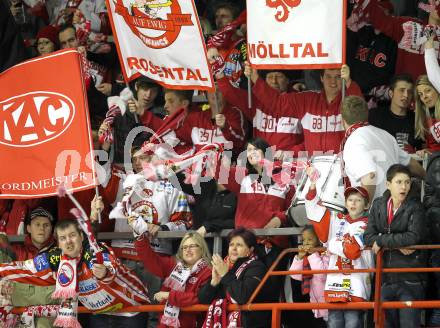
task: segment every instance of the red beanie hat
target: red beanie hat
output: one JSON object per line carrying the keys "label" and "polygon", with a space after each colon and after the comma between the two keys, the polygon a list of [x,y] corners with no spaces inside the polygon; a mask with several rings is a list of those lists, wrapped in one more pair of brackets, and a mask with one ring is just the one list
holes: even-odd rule
{"label": "red beanie hat", "polygon": [[36,38],[38,42],[38,39],[43,38],[49,39],[51,41],[56,45],[58,45],[59,40],[58,39],[58,29],[55,27],[51,25],[48,25],[39,30],[39,31]]}

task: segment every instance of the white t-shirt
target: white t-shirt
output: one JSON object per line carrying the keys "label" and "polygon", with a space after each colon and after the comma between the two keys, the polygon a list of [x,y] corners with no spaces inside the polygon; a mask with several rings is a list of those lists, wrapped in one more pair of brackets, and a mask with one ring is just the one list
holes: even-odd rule
{"label": "white t-shirt", "polygon": [[352,186],[357,186],[361,185],[361,178],[369,173],[376,172],[376,187],[374,199],[381,196],[386,189],[386,173],[390,166],[394,164],[399,164],[408,165],[410,161],[410,155],[401,149],[398,145],[394,137],[386,131],[370,125],[355,130],[348,138],[343,151],[343,156],[345,167],[345,172],[349,179]]}

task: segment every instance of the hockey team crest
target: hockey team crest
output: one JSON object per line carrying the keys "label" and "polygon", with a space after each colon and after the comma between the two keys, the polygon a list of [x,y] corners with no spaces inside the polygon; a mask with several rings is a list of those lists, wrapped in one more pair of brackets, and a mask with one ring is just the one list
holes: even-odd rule
{"label": "hockey team crest", "polygon": [[70,263],[66,262],[65,262],[61,264],[61,267],[59,271],[58,278],[59,283],[62,287],[66,287],[70,285],[72,283],[74,276],[74,270]]}
{"label": "hockey team crest", "polygon": [[180,5],[178,0],[113,0],[115,7],[115,13],[121,15],[133,33],[148,47],[156,49],[166,48],[172,44],[178,37],[181,30],[182,26],[192,26],[191,14],[182,14]]}

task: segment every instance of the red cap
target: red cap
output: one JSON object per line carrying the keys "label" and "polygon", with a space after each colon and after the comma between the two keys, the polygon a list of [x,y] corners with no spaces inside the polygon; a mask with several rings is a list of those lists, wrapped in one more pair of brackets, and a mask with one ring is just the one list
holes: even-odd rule
{"label": "red cap", "polygon": [[349,187],[345,189],[344,194],[344,195],[346,199],[350,194],[354,193],[358,193],[363,197],[366,199],[367,203],[369,202],[369,196],[368,191],[364,188],[360,186],[356,186],[358,187]]}
{"label": "red cap", "polygon": [[37,33],[36,40],[37,40],[41,38],[45,38],[50,40],[51,41],[56,45],[58,45],[58,29],[51,25],[48,25],[39,30],[38,35]]}

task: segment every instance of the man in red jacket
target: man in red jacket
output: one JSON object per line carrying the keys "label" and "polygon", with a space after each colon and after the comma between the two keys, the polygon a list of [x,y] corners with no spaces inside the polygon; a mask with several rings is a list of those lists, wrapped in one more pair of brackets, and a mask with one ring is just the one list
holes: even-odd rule
{"label": "man in red jacket", "polygon": [[350,75],[350,70],[347,65],[343,65],[341,69],[326,69],[321,72],[321,80],[323,88],[320,92],[310,91],[295,93],[285,93],[281,94],[277,91],[269,86],[263,79],[259,78],[257,70],[251,68],[247,62],[245,72],[254,84],[253,93],[259,102],[269,111],[290,117],[294,117],[301,121],[304,133],[304,145],[308,156],[312,156],[315,153],[338,152],[342,140],[344,135],[344,130],[341,117],[340,108],[342,97],[342,78],[346,83],[346,94],[362,96],[361,91],[357,83],[351,80]]}

